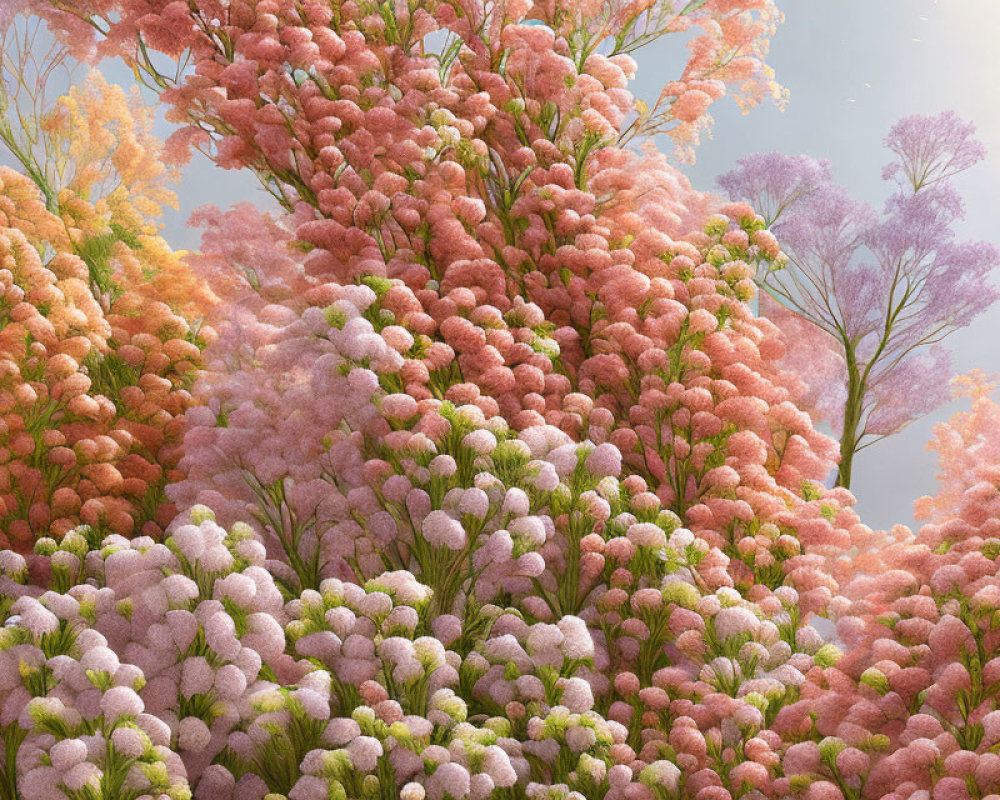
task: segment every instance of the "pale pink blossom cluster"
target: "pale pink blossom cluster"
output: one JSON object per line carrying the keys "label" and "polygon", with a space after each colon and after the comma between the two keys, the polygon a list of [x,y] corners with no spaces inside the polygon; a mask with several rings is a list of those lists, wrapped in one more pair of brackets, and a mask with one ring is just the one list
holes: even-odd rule
{"label": "pale pink blossom cluster", "polygon": [[[16,787],[14,797],[30,797],[42,800],[64,800],[69,797],[109,797],[115,792],[142,800],[167,797],[176,800],[192,797],[181,756],[172,747],[170,727],[161,719],[147,710],[143,697],[145,680],[141,668],[121,661],[118,653],[94,625],[99,606],[108,599],[95,586],[82,584],[63,594],[48,591],[37,598],[25,593],[8,605],[0,640],[0,725],[7,755],[0,770],[6,785]],[[24,570],[27,565],[5,564],[5,572]]]}
{"label": "pale pink blossom cluster", "polygon": [[26,561],[8,550],[4,562],[5,627],[0,638],[5,740],[14,743],[4,770],[18,773],[20,791],[56,798],[76,786],[108,787],[102,773],[114,771],[117,786],[161,785],[170,798],[189,797],[188,781],[198,797],[286,795],[290,798],[325,797],[328,790],[359,798],[393,775],[398,790],[414,796],[486,798],[497,788],[519,788],[529,796],[563,789],[586,797],[602,786],[608,797],[633,796],[628,787],[660,786],[676,793],[682,769],[660,758],[641,763],[629,743],[629,726],[601,716],[593,686],[594,638],[584,619],[567,615],[555,623],[528,624],[512,609],[481,605],[474,619],[431,614],[433,591],[405,571],[386,572],[360,585],[331,578],[286,604],[262,564],[266,553],[245,526],[224,533],[207,510],[198,506],[165,543],[111,536],[84,557],[87,580],[64,592],[35,593],[25,586]]}

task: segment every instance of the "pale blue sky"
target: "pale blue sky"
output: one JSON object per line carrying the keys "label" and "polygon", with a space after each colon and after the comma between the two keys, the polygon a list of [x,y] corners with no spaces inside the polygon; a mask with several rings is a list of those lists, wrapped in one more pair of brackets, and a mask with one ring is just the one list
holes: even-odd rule
{"label": "pale blue sky", "polygon": [[[958,181],[967,201],[968,218],[959,231],[964,238],[987,239],[1000,245],[1000,230],[995,222],[1000,203],[1000,87],[1000,2],[996,0],[777,0],[786,17],[773,42],[770,61],[791,97],[784,113],[765,105],[744,117],[730,100],[715,106],[714,137],[701,145],[696,165],[685,168],[697,188],[712,189],[715,175],[730,168],[738,157],[767,149],[831,159],[836,179],[861,198],[880,205],[886,193],[879,174],[888,157],[880,142],[891,124],[901,116],[952,109],[975,122],[991,154],[988,160]],[[864,451],[856,462],[854,488],[863,521],[875,528],[899,522],[912,525],[912,500],[935,489],[936,454],[924,450],[935,422],[947,419],[962,406],[954,403],[911,425],[903,432]],[[181,210],[167,216],[165,234],[175,247],[197,247],[198,234],[184,226],[188,213],[203,202],[225,204],[246,199],[267,200],[250,175],[220,171],[199,159],[187,170],[181,190]],[[1000,373],[1000,310],[999,306],[947,340],[958,372],[977,367]],[[641,52],[635,92],[648,101],[656,97],[659,76],[676,74],[684,55],[677,41],[667,39]],[[127,84],[129,73],[108,68],[109,77]]]}

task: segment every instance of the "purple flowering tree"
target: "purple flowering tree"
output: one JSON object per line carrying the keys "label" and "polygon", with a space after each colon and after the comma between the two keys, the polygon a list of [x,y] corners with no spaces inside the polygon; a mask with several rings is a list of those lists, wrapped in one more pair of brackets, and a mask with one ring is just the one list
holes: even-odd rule
{"label": "purple flowering tree", "polygon": [[[954,330],[966,326],[998,298],[997,288],[988,282],[988,274],[1000,261],[1000,252],[988,242],[957,242],[954,227],[964,214],[962,199],[949,179],[985,158],[985,147],[974,137],[975,127],[950,111],[934,116],[908,116],[894,124],[884,142],[896,158],[883,169],[883,178],[896,184],[881,214],[831,181],[829,162],[774,153],[750,155],[717,181],[732,199],[751,202],[781,244],[785,256],[755,278],[763,291],[761,309],[783,327],[794,327],[785,363],[807,384],[817,384],[816,374],[823,375],[824,386],[809,385],[810,409],[816,418],[826,418],[840,438],[841,459],[836,484],[850,488],[853,459],[858,451],[897,431],[948,400],[949,354],[939,343]],[[830,371],[815,369],[815,364],[835,362],[838,379],[829,380]]]}

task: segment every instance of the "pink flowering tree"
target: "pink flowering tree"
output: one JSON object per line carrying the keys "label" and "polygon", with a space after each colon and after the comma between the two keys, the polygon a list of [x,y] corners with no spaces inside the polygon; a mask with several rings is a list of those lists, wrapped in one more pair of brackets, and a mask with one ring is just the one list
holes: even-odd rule
{"label": "pink flowering tree", "polygon": [[[729,92],[745,110],[769,97],[782,103],[785,95],[766,62],[770,39],[782,17],[772,0],[721,0],[620,2],[616,0],[594,0],[581,4],[504,3],[498,6],[455,0],[409,3],[379,10],[356,7],[361,27],[354,28],[350,3],[347,15],[336,18],[332,27],[338,39],[348,29],[408,53],[419,49],[443,74],[455,67],[463,69],[469,55],[501,52],[503,29],[521,22],[549,27],[566,46],[549,61],[551,67],[564,60],[581,70],[590,56],[624,57],[668,34],[688,34],[688,60],[677,79],[667,82],[652,106],[636,104],[629,124],[614,127],[614,135],[625,140],[665,131],[672,137],[681,156],[690,158],[701,134],[712,123],[706,109]],[[225,162],[252,168],[277,197],[291,201],[308,184],[309,174],[298,176],[300,164],[286,163],[279,137],[234,148],[235,140],[216,149],[226,137],[242,135],[229,101],[238,97],[212,99],[203,74],[166,70],[158,52],[179,60],[185,52],[197,63],[244,61],[242,52],[231,37],[252,29],[257,15],[300,22],[302,32],[329,22],[306,5],[304,16],[285,17],[294,7],[283,2],[236,4],[221,15],[215,0],[193,4],[186,10],[167,1],[97,0],[76,1],[32,0],[29,4],[81,54],[121,56],[144,75],[147,84],[164,95],[193,126],[178,136],[179,146],[207,147]],[[296,58],[285,66],[304,73],[336,63],[343,57],[334,39],[322,37],[295,42]],[[246,60],[268,69],[269,48],[280,43],[269,23],[250,37],[256,41]],[[542,105],[549,124],[557,131],[567,120],[564,107]],[[280,82],[256,96],[266,107],[276,103]],[[427,37],[436,31],[445,34],[441,48],[432,48]],[[595,116],[593,134],[611,134]],[[349,68],[365,72],[376,65],[357,62]],[[559,68],[538,78],[558,81]],[[240,68],[249,79],[250,66]],[[252,91],[239,99],[254,99]],[[401,65],[386,67],[391,74]],[[226,85],[236,76],[231,70]]]}
{"label": "pink flowering tree", "polygon": [[907,532],[880,550],[880,566],[848,584],[838,610],[837,631],[847,652],[836,666],[810,675],[799,701],[784,708],[775,721],[775,729],[785,737],[791,731],[806,740],[785,750],[783,762],[787,790],[795,796],[905,798],[917,796],[986,797],[1000,790],[1000,761],[995,750],[1000,737],[1000,664],[995,620],[1000,601],[996,427],[998,408],[991,395],[996,383],[979,371],[954,379],[955,396],[971,398],[972,408],[937,426],[931,446],[939,452],[940,484],[938,495],[919,499],[916,514],[929,520],[914,537]]}
{"label": "pink flowering tree", "polygon": [[[841,458],[836,483],[849,488],[854,454],[900,429],[945,401],[949,362],[947,351],[939,344],[951,332],[970,323],[997,299],[997,289],[988,282],[988,274],[1000,261],[996,248],[984,242],[957,242],[953,227],[963,216],[962,202],[949,179],[979,162],[986,154],[971,125],[950,111],[936,116],[907,116],[894,125],[884,143],[896,156],[882,174],[897,185],[880,216],[830,181],[829,165],[806,158],[761,153],[742,160],[737,168],[719,178],[719,185],[734,199],[747,199],[762,215],[766,225],[780,239],[786,258],[758,273],[757,281],[772,302],[761,307],[794,336],[789,366],[813,386],[803,401],[818,419],[827,419],[840,439]],[[810,371],[815,359],[824,366],[815,374]]]}
{"label": "pink flowering tree", "polygon": [[[432,591],[426,612],[437,637],[487,671],[461,694],[485,713],[507,715],[519,740],[535,742],[553,703],[527,678],[506,689],[507,660],[528,671],[532,663],[491,649],[489,605],[512,602],[547,630],[579,615],[594,637],[593,663],[568,663],[560,679],[585,678],[599,710],[613,720],[607,792],[618,786],[626,763],[634,776],[664,759],[671,730],[687,755],[646,775],[677,792],[683,779],[714,772],[738,794],[746,779],[766,786],[774,774],[776,740],[757,747],[755,761],[737,769],[722,758],[721,741],[747,741],[794,693],[807,661],[835,659],[806,619],[824,607],[837,584],[821,567],[836,565],[840,546],[866,534],[847,510],[851,499],[818,488],[834,452],[792,405],[771,360],[779,354],[775,328],[753,322],[743,302],[752,296],[751,240],[770,246],[744,206],[708,220],[706,202],[656,156],[635,156],[606,144],[583,172],[555,146],[584,146],[587,128],[551,129],[540,101],[503,108],[512,86],[530,100],[549,91],[529,65],[561,46],[551,29],[511,25],[507,33],[509,73],[485,96],[466,106],[463,72],[457,72],[452,109],[430,114],[425,151],[409,150],[410,110],[398,101],[370,108],[370,125],[337,123],[315,181],[344,181],[282,220],[263,219],[249,209],[203,215],[208,227],[203,265],[234,302],[211,350],[185,447],[188,479],[171,490],[181,507],[204,502],[232,520],[250,520],[268,546],[270,568],[289,593],[321,589],[324,581],[367,582],[386,569],[409,572]],[[599,96],[625,83],[611,70],[597,84],[576,73],[570,108],[611,108]],[[221,762],[233,780],[248,779],[265,753],[243,749],[240,761]],[[745,700],[739,687],[790,660],[765,694]],[[364,143],[372,130],[384,135],[388,167]],[[531,772],[520,780],[561,782],[569,773]],[[277,236],[272,245],[246,246],[263,230]],[[618,64],[592,57],[585,71]],[[378,681],[401,704],[400,688]],[[747,403],[739,393],[765,394]]]}

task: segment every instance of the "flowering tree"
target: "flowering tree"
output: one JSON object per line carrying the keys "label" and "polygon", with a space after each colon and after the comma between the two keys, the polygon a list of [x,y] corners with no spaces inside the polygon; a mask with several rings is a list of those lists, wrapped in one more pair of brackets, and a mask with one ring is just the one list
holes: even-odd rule
{"label": "flowering tree", "polygon": [[[984,242],[956,242],[953,226],[963,215],[961,199],[948,180],[984,158],[984,147],[973,137],[974,127],[950,112],[931,117],[915,116],[902,119],[891,129],[884,143],[897,157],[883,170],[883,177],[897,184],[880,217],[830,181],[829,165],[809,158],[767,154],[744,158],[735,170],[720,177],[719,184],[734,199],[747,199],[763,216],[764,222],[781,240],[788,266],[758,272],[757,281],[779,308],[762,303],[780,325],[794,325],[801,366],[818,360],[840,370],[839,380],[829,380],[829,369],[814,374],[812,395],[804,400],[818,418],[827,418],[840,438],[841,458],[836,484],[849,487],[854,454],[898,430],[946,400],[945,379],[950,368],[947,352],[937,343],[989,307],[999,295],[986,276],[1000,261],[996,248]],[[809,383],[809,370],[799,373]]]}
{"label": "flowering tree", "polygon": [[84,521],[92,526],[95,543],[108,532],[161,531],[172,515],[162,490],[175,475],[181,416],[190,398],[187,389],[199,358],[193,314],[203,314],[210,297],[156,232],[154,216],[172,196],[163,184],[165,170],[148,131],[151,115],[97,75],[52,103],[44,101],[45,81],[67,57],[57,46],[43,59],[23,43],[33,29],[30,20],[13,21],[5,32],[2,142],[26,174],[0,170],[4,301],[2,408],[3,417],[0,521],[4,545],[29,554],[38,537],[61,536]]}
{"label": "flowering tree", "polygon": [[918,500],[916,514],[929,520],[915,536],[902,536],[879,552],[880,569],[857,577],[845,590],[837,632],[849,651],[835,668],[812,676],[798,703],[785,708],[774,724],[777,730],[815,731],[813,740],[788,748],[783,761],[790,790],[831,797],[986,797],[1000,789],[1000,763],[995,750],[1000,737],[1000,710],[996,707],[1000,684],[996,616],[1000,601],[996,427],[999,407],[989,396],[996,384],[978,371],[953,381],[957,396],[970,397],[973,408],[936,427],[931,446],[939,451],[941,485],[938,495]]}
{"label": "flowering tree", "polygon": [[[769,97],[781,102],[785,95],[765,61],[770,38],[782,17],[771,0],[647,0],[627,3],[611,0],[569,4],[504,3],[497,5],[446,0],[429,3],[408,2],[384,7],[358,4],[357,28],[351,14],[340,19],[339,8],[327,20],[305,5],[303,14],[287,2],[237,4],[222,14],[215,0],[195,3],[186,10],[174,2],[139,0],[29,0],[79,53],[120,56],[145,75],[156,91],[169,90],[166,97],[193,126],[179,135],[179,142],[213,149],[224,163],[249,167],[281,198],[299,194],[310,174],[298,176],[300,164],[287,163],[280,138],[237,146],[235,138],[215,151],[227,137],[240,137],[241,124],[235,120],[230,99],[261,101],[272,108],[284,91],[281,80],[254,97],[252,80],[230,97],[213,99],[201,77],[178,70],[167,73],[153,54],[157,51],[176,58],[187,51],[196,63],[247,61],[223,79],[231,93],[238,71],[248,78],[253,70],[311,73],[344,59],[337,40],[349,29],[387,47],[399,46],[406,54],[419,50],[442,74],[502,45],[503,28],[522,22],[547,26],[564,44],[563,51],[553,55],[550,66],[569,61],[580,71],[592,55],[621,56],[631,64],[630,54],[670,33],[693,33],[688,43],[689,58],[679,78],[666,84],[653,106],[638,105],[630,124],[609,129],[595,117],[596,131],[627,139],[659,132],[669,132],[682,155],[690,156],[700,134],[711,122],[705,111],[729,90],[744,110]],[[230,38],[252,29],[259,16],[309,31],[315,24],[328,25],[335,37],[306,38],[295,44],[297,58],[282,67],[266,51],[280,43],[270,22],[251,37],[255,45],[245,56]],[[553,135],[569,120],[558,106],[541,104]],[[350,69],[381,72],[390,83],[399,65],[351,64]],[[437,30],[446,35],[440,48],[431,48],[428,37]],[[539,79],[557,79],[559,68]]]}
{"label": "flowering tree", "polygon": [[[198,37],[199,72],[217,74],[229,98],[212,113],[229,126],[210,151],[223,162],[261,169],[294,215],[263,220],[248,209],[205,213],[206,251],[197,263],[226,302],[185,436],[184,479],[169,491],[185,511],[165,552],[142,540],[129,547],[156,565],[108,596],[118,618],[154,608],[161,575],[179,569],[194,583],[170,582],[170,604],[190,602],[217,657],[240,657],[224,631],[252,624],[241,604],[216,587],[246,532],[228,540],[197,502],[212,504],[228,528],[251,522],[263,546],[252,563],[265,566],[289,604],[253,612],[286,628],[283,641],[255,641],[270,671],[250,674],[230,714],[201,721],[217,739],[207,747],[185,688],[173,733],[188,775],[206,797],[242,792],[482,796],[499,787],[519,797],[550,791],[598,796],[678,796],[690,781],[740,795],[745,781],[765,787],[773,776],[772,742],[757,747],[760,764],[729,763],[720,744],[752,740],[812,661],[837,657],[807,622],[836,591],[837,545],[868,535],[849,513],[850,498],[818,487],[835,451],[794,407],[771,360],[779,353],[775,328],[750,316],[752,212],[739,205],[709,217],[705,200],[656,154],[631,154],[615,142],[627,125],[629,58],[588,48],[589,18],[542,7],[476,17],[474,8],[397,8],[391,23],[355,6],[313,3],[304,21],[263,3],[231,17],[221,52]],[[73,568],[101,573],[96,557],[73,553],[73,536],[50,555],[54,576],[70,584]],[[460,40],[452,61],[429,58],[418,41],[434,24]],[[142,627],[113,646],[148,672],[170,661],[142,656]],[[753,7],[704,4],[690,8],[752,22]],[[140,699],[173,722],[169,705],[149,679]],[[739,688],[775,669],[772,697]],[[638,23],[628,16],[617,46],[628,46]],[[232,623],[205,618],[219,601]],[[258,109],[253,98],[269,85],[278,91]],[[496,27],[488,36],[468,25],[477,18]],[[548,25],[517,25],[530,11]],[[180,661],[198,657],[184,636]],[[302,121],[289,131],[274,113]],[[250,230],[268,246],[246,246]]]}
{"label": "flowering tree", "polygon": [[[594,705],[613,726],[614,757],[601,765],[583,758],[575,743],[591,735],[568,733],[569,763],[602,772],[626,759],[674,793],[694,773],[724,769],[724,762],[700,752],[694,720],[717,730],[736,707],[719,695],[777,665],[787,642],[773,636],[784,620],[759,628],[760,613],[781,615],[794,608],[823,609],[837,582],[816,567],[828,565],[836,572],[834,538],[861,542],[870,533],[838,507],[850,505],[850,497],[824,493],[817,482],[829,461],[819,460],[813,473],[803,444],[791,444],[787,460],[779,453],[794,434],[824,443],[787,404],[767,424],[775,452],[740,417],[719,442],[732,456],[732,501],[698,476],[706,474],[690,450],[681,447],[690,440],[704,452],[716,432],[679,429],[665,458],[655,436],[623,458],[632,428],[615,422],[612,395],[596,406],[582,392],[569,392],[546,424],[542,406],[526,406],[510,383],[491,382],[471,356],[491,346],[511,355],[516,341],[541,375],[540,390],[565,352],[544,326],[542,307],[494,295],[492,309],[461,285],[447,294],[440,330],[410,328],[418,307],[401,281],[364,275],[357,285],[308,277],[305,268],[295,269],[310,256],[291,245],[295,220],[273,220],[245,206],[224,214],[208,209],[199,216],[208,227],[199,266],[215,278],[215,291],[232,301],[218,338],[206,352],[206,371],[195,391],[202,404],[188,415],[189,425],[182,465],[188,479],[169,489],[182,509],[201,502],[218,509],[220,523],[249,520],[267,547],[266,565],[288,598],[340,585],[378,585],[385,570],[411,576],[425,586],[419,608],[423,628],[468,661],[467,689],[460,697],[473,707],[463,712],[505,716],[515,722],[511,737],[533,743],[557,696],[523,695],[536,647],[531,636],[519,648],[499,651],[508,621],[493,620],[493,606],[511,605],[540,627],[537,636],[582,620],[590,630],[595,652],[548,675],[586,682]],[[685,363],[703,351],[707,375],[725,368],[739,335],[725,332],[738,320],[750,326],[747,307],[732,297],[733,288],[722,278],[704,283],[711,293],[732,304],[720,337],[705,337],[702,347],[664,346]],[[699,426],[711,415],[752,412],[737,401],[714,411],[719,402],[680,383],[645,395],[678,421],[700,412]],[[793,466],[782,475],[809,498],[783,489],[771,479],[742,491],[737,468]],[[730,220],[714,217],[699,247],[686,252],[738,249],[741,236],[729,236]],[[823,641],[796,609],[789,623],[803,654],[822,651]],[[698,710],[702,697],[686,683],[714,662],[709,683],[721,710]],[[674,738],[690,749],[690,757],[661,765],[661,738],[682,718]],[[213,791],[227,791],[239,774],[232,764],[205,774]],[[644,710],[647,703],[667,704],[673,692],[693,703],[690,712],[663,707],[653,716]],[[757,781],[771,780],[768,772],[746,765],[725,780],[738,787],[748,772]],[[530,782],[554,784],[571,777],[567,774],[530,770]],[[498,683],[512,658],[522,673],[516,684]],[[704,622],[699,599],[707,591],[710,617],[718,604],[719,622]],[[738,652],[744,636],[763,635],[761,648]],[[742,706],[749,737],[760,709]],[[555,741],[538,755],[547,764],[561,751]],[[344,672],[341,680],[354,687],[369,673]],[[322,655],[322,663],[340,670],[360,668]],[[706,316],[683,310],[684,317],[710,325]],[[705,261],[694,267],[704,276],[717,269]],[[751,379],[735,366],[728,373],[737,381]],[[760,440],[759,455],[737,456]],[[678,527],[680,512],[698,533]],[[243,756],[256,761],[267,751],[246,751]],[[737,515],[744,508],[756,517],[744,523]],[[704,627],[717,625],[706,647]],[[515,361],[516,375],[535,379]],[[412,702],[390,691],[389,698],[406,705]],[[683,321],[667,336],[683,337]],[[735,286],[740,270],[726,270]],[[686,486],[683,502],[672,487]]]}
{"label": "flowering tree", "polygon": [[928,519],[933,522],[954,518],[965,518],[970,524],[985,525],[993,514],[989,513],[990,485],[996,482],[992,471],[998,450],[996,421],[998,410],[992,395],[997,385],[995,376],[988,376],[979,369],[966,375],[958,376],[951,381],[954,397],[971,399],[971,411],[957,413],[949,422],[935,427],[935,436],[927,448],[937,450],[940,471],[938,475],[939,489],[936,495],[919,498],[915,506],[915,513],[918,519]]}

